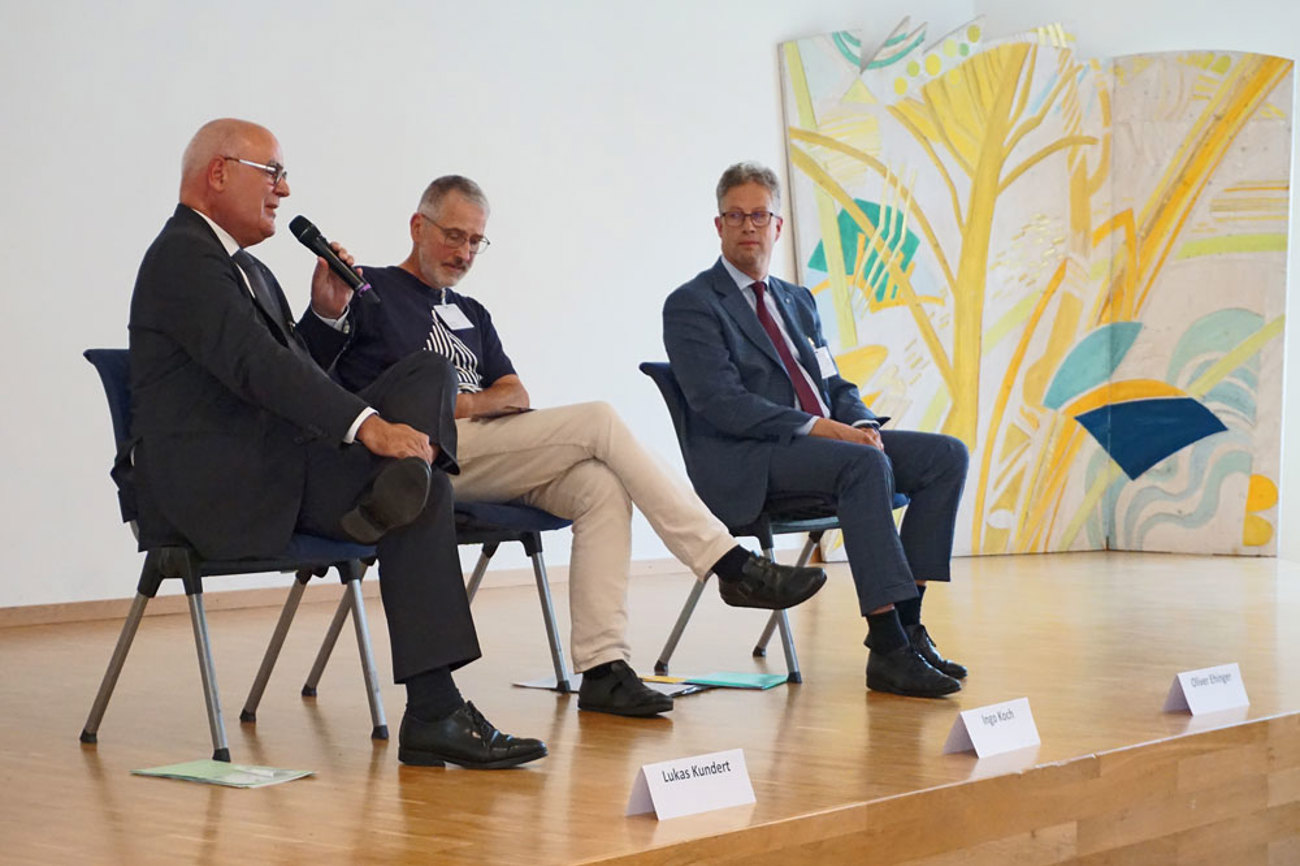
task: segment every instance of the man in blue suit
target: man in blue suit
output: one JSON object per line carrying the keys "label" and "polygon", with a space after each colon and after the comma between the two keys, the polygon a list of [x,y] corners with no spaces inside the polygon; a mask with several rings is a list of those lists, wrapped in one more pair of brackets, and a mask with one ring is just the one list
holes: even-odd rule
{"label": "man in blue suit", "polygon": [[[687,469],[702,499],[725,522],[733,526],[754,520],[772,495],[825,495],[835,506],[868,634],[867,688],[906,695],[935,698],[959,690],[967,669],[940,656],[919,618],[926,580],[948,581],[956,514],[966,475],[968,455],[961,441],[942,435],[879,428],[882,422],[863,404],[856,386],[839,375],[823,334],[811,292],[768,275],[771,252],[781,230],[779,181],[770,169],[749,162],[728,167],[716,187],[719,215],[714,219],[723,252],[717,263],[671,293],[664,306],[664,340],[671,365],[693,412],[687,435]],[[896,529],[891,508],[895,490],[911,498],[901,529]]]}

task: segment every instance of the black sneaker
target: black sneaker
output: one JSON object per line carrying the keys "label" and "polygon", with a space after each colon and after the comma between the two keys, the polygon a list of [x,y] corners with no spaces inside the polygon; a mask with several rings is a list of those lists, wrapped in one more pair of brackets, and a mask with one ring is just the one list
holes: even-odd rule
{"label": "black sneaker", "polygon": [[646,717],[673,710],[673,698],[648,687],[625,661],[617,660],[611,663],[609,671],[602,677],[583,676],[578,702],[579,709],[632,717]]}

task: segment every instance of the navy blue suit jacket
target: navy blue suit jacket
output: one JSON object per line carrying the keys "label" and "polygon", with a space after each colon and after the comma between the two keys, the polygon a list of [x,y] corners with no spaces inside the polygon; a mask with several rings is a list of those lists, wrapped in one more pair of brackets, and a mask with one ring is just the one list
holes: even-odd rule
{"label": "navy blue suit jacket", "polygon": [[[768,468],[775,452],[790,442],[811,417],[798,408],[794,388],[770,338],[721,260],[674,291],[666,300],[663,311],[664,341],[670,364],[692,411],[686,430],[686,465],[697,492],[720,519],[733,526],[756,518],[766,501]],[[800,351],[798,360],[816,383],[833,419],[847,424],[876,417],[862,402],[857,387],[837,374],[821,377],[814,347],[826,346],[813,296],[807,289],[769,276],[770,294],[780,309],[788,332]]]}

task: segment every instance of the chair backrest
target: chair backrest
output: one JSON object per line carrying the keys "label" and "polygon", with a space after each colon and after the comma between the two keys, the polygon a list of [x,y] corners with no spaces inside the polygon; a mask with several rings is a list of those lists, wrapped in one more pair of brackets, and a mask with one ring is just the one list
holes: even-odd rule
{"label": "chair backrest", "polygon": [[[686,439],[690,415],[689,406],[669,364],[665,362],[642,362],[638,368],[657,385],[666,404],[671,417],[684,461],[690,462]],[[893,507],[897,509],[908,505],[910,500],[905,494],[895,492],[893,499]]]}
{"label": "chair backrest", "polygon": [[129,352],[125,349],[101,349],[87,349],[83,355],[95,368],[100,377],[109,406],[115,441],[113,466],[110,474],[117,487],[120,513],[124,522],[131,524],[133,532],[138,531],[134,521],[138,518],[138,510],[133,483],[131,479],[131,455],[123,450],[123,444],[130,439],[131,419],[130,378]]}
{"label": "chair backrest", "polygon": [[689,406],[668,362],[642,362],[638,368],[653,381],[661,393],[669,412],[683,457],[687,458],[686,441],[689,412]]}
{"label": "chair backrest", "polygon": [[83,355],[95,368],[100,377],[109,406],[115,438],[115,445],[119,445],[128,439],[130,434],[131,418],[129,369],[129,352],[125,349],[100,349],[87,349]]}

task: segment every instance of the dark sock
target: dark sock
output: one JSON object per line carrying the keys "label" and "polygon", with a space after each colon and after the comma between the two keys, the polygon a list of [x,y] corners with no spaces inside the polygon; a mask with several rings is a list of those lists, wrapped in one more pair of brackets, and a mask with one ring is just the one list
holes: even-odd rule
{"label": "dark sock", "polygon": [[868,614],[866,618],[868,622],[867,646],[873,651],[878,651],[886,654],[909,644],[909,640],[903,629],[896,604],[894,609],[877,614]]}
{"label": "dark sock", "polygon": [[738,545],[729,550],[710,570],[722,580],[740,580],[742,568],[751,555],[750,551]]}
{"label": "dark sock", "polygon": [[438,721],[450,715],[463,706],[465,702],[454,682],[449,667],[442,667],[418,674],[405,681],[407,692],[407,711],[416,718],[425,721]]}
{"label": "dark sock", "polygon": [[596,666],[582,673],[583,679],[599,680],[612,672],[614,662],[608,662]]}
{"label": "dark sock", "polygon": [[905,627],[919,624],[921,617],[921,607],[926,588],[925,584],[918,584],[916,588],[918,593],[916,598],[894,603],[901,623]]}

